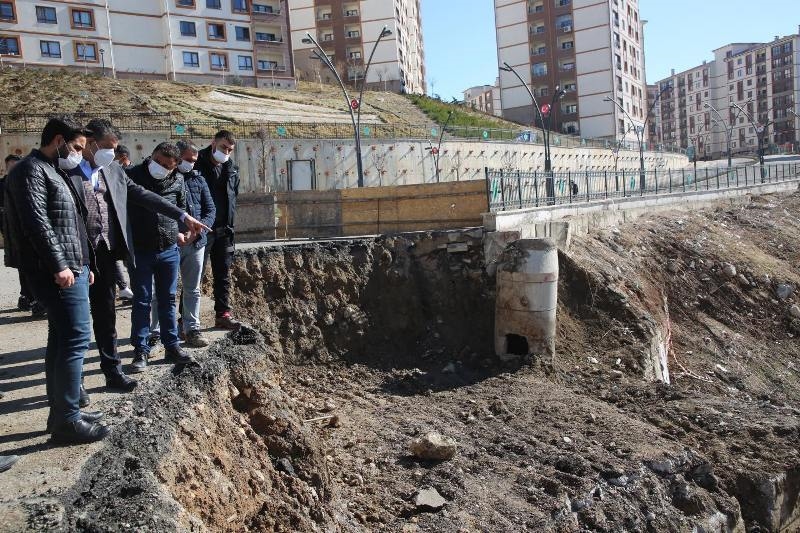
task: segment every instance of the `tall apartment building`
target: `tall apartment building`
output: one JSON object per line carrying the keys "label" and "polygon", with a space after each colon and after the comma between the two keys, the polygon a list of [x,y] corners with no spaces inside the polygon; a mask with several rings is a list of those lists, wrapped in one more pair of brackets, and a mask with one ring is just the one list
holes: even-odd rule
{"label": "tall apartment building", "polygon": [[68,67],[91,71],[103,70],[124,77],[130,76],[213,83],[229,81],[235,76],[247,85],[260,86],[294,87],[295,83],[287,13],[280,0],[84,0],[80,2],[51,0],[1,0],[0,5],[0,52],[4,63],[47,68]]}
{"label": "tall apartment building", "polygon": [[[732,126],[731,151],[755,153],[758,148],[758,129],[764,125],[764,147],[800,150],[797,132],[800,127],[800,72],[800,34],[778,37],[768,43],[732,43],[714,50],[714,60],[676,74],[658,82],[659,88],[671,87],[672,91],[662,97],[658,128],[662,134],[664,143],[684,148],[694,146],[698,156],[719,157],[727,151],[727,132]],[[743,109],[755,124],[736,108],[734,103]],[[721,114],[721,119],[706,104],[715,108]]]}
{"label": "tall apartment building", "polygon": [[474,109],[479,111],[497,116],[502,116],[502,106],[500,96],[500,92],[499,79],[497,79],[494,85],[487,85],[471,87],[463,92],[464,103]]}
{"label": "tall apartment building", "polygon": [[[638,0],[495,0],[495,16],[499,64],[506,62],[517,70],[524,82],[532,88],[540,106],[551,102],[557,85],[566,90],[566,94],[551,111],[551,129],[593,138],[636,140],[634,128],[642,127],[646,119],[647,109],[643,38],[644,22],[639,18]],[[532,123],[534,119],[530,96],[512,73],[500,71],[503,117],[522,123]],[[610,98],[622,105],[628,115],[622,112],[604,98]]]}
{"label": "tall apartment building", "polygon": [[330,75],[324,65],[311,58],[313,44],[302,43],[307,33],[312,35],[334,61],[345,82],[353,83],[363,79],[366,65],[374,45],[384,26],[391,30],[392,34],[382,39],[378,45],[366,81],[371,88],[390,91],[425,94],[426,90],[423,37],[419,0],[290,0],[289,7],[291,30],[291,39],[299,75],[309,79],[329,79]]}

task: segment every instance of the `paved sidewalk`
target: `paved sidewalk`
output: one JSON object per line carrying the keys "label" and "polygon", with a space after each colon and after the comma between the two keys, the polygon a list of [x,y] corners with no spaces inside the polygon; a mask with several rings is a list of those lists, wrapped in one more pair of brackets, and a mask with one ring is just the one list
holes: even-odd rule
{"label": "paved sidewalk", "polygon": [[[15,454],[21,458],[12,469],[0,475],[0,531],[23,531],[29,528],[28,517],[25,509],[29,505],[52,499],[57,515],[59,506],[55,500],[65,490],[77,481],[83,465],[94,452],[100,449],[103,443],[55,448],[48,443],[49,436],[44,431],[48,412],[45,393],[44,358],[47,333],[47,319],[34,320],[26,313],[15,311],[19,291],[17,271],[0,266],[0,389],[5,395],[0,401],[0,455]],[[85,361],[85,385],[91,397],[91,403],[87,410],[100,410],[106,413],[105,423],[113,427],[127,416],[129,395],[104,391],[104,377],[99,368],[99,357],[93,343]],[[117,319],[120,352],[126,364],[130,362],[132,348],[129,344],[130,322],[130,306],[118,308]],[[140,389],[153,382],[155,378],[168,370],[171,366],[160,364],[162,356],[156,353],[154,363],[141,380]],[[202,304],[204,325],[213,322],[212,303],[205,298]],[[223,331],[208,331],[207,336],[213,340],[225,335]]]}

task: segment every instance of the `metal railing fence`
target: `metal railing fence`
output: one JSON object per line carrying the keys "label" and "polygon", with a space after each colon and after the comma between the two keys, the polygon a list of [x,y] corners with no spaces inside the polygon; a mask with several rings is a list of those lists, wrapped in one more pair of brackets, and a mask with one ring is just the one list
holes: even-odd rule
{"label": "metal railing fence", "polygon": [[599,200],[639,196],[648,196],[700,190],[715,190],[783,181],[800,177],[800,163],[787,163],[761,166],[722,167],[698,169],[696,175],[693,169],[661,170],[648,170],[643,174],[637,169],[626,169],[616,172],[610,171],[524,172],[516,170],[505,170],[485,169],[487,197],[490,211],[494,212],[552,205],[583,203]]}

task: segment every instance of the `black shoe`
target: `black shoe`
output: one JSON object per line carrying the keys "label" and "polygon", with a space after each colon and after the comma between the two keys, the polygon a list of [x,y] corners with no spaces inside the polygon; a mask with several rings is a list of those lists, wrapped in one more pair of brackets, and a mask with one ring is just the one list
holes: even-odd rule
{"label": "black shoe", "polygon": [[80,392],[79,407],[83,408],[89,405],[90,403],[90,398],[86,390],[83,385],[81,383]]}
{"label": "black shoe", "polygon": [[194,359],[190,356],[184,353],[178,345],[174,347],[165,349],[165,361],[172,364],[181,365],[193,363]]}
{"label": "black shoe", "polygon": [[157,346],[160,342],[160,334],[158,333],[153,333],[151,334],[150,334],[147,341],[148,345],[152,348]]}
{"label": "black shoe", "polygon": [[38,302],[34,302],[31,306],[31,313],[33,318],[42,318],[46,317],[47,313],[46,314],[46,309],[43,305]]}
{"label": "black shoe", "polygon": [[14,455],[2,455],[0,458],[0,473],[9,470],[18,460],[20,456]]}
{"label": "black shoe", "polygon": [[141,373],[146,371],[149,354],[145,353],[146,352],[136,350],[131,364],[129,368],[129,372],[134,373]]}
{"label": "black shoe", "polygon": [[51,440],[55,444],[77,444],[95,442],[103,439],[112,431],[109,427],[94,423],[87,422],[83,420],[79,420],[74,422],[64,424],[53,430]]}
{"label": "black shoe", "polygon": [[[104,417],[104,413],[99,411],[94,412],[80,412],[81,419],[85,422],[90,423],[95,423],[99,421]],[[46,429],[47,433],[53,433],[53,425],[52,421],[48,418]]]}
{"label": "black shoe", "polygon": [[106,374],[106,387],[115,390],[120,390],[126,392],[132,392],[137,386],[138,382],[121,372],[112,373]]}
{"label": "black shoe", "polygon": [[28,297],[22,295],[18,297],[17,309],[20,311],[27,311],[31,310],[31,302]]}

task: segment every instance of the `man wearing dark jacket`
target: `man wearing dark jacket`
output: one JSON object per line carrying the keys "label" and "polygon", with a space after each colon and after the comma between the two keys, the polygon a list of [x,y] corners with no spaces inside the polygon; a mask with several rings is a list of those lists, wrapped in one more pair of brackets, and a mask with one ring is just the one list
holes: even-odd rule
{"label": "man wearing dark jacket", "polygon": [[[175,307],[180,254],[177,245],[186,245],[186,235],[180,232],[177,221],[131,204],[130,209],[132,219],[136,221],[133,227],[134,254],[135,262],[131,271],[131,283],[133,291],[131,342],[134,347],[134,357],[131,368],[131,372],[141,372],[146,369],[151,347],[148,343],[152,294],[155,281],[162,342],[165,348],[166,361],[177,364],[191,363],[193,359],[180,350]],[[176,169],[181,156],[175,146],[166,142],[158,145],[154,150],[151,157],[128,171],[129,177],[140,186],[156,194],[182,211],[186,208],[186,200],[183,177]]]}
{"label": "man wearing dark jacket", "polygon": [[[185,233],[186,244],[180,248],[180,271],[182,286],[181,307],[181,317],[178,321],[178,325],[185,337],[186,345],[196,348],[208,346],[208,342],[200,332],[200,287],[205,248],[207,240],[206,230],[198,234]],[[181,140],[175,143],[182,157],[177,169],[183,178],[186,192],[187,212],[208,226],[213,226],[216,215],[216,210],[209,190],[205,180],[194,168],[198,157],[198,148],[189,141]],[[156,311],[157,297],[152,302],[151,338],[160,337],[159,317]],[[188,231],[187,227],[181,227],[181,231]]]}
{"label": "man wearing dark jacket", "polygon": [[77,192],[72,183],[59,169],[73,168],[81,161],[81,150],[85,147],[86,139],[79,125],[67,119],[54,118],[49,121],[42,132],[41,146],[17,164],[8,177],[5,202],[6,212],[6,238],[5,261],[7,266],[23,270],[29,278],[35,296],[46,308],[48,320],[48,338],[45,362],[47,396],[50,409],[48,424],[54,443],[76,443],[97,441],[108,435],[111,429],[97,423],[103,413],[81,413],[79,405],[83,360],[90,341],[89,319],[89,287],[94,281],[90,268],[93,256],[86,229],[86,212],[80,209]]}
{"label": "man wearing dark jacket", "polygon": [[213,229],[209,234],[205,257],[210,258],[213,277],[213,286],[216,318],[215,323],[216,327],[234,330],[239,328],[240,323],[231,316],[230,297],[230,267],[233,261],[234,245],[234,223],[239,184],[238,169],[231,159],[235,144],[235,138],[231,132],[223,130],[216,134],[210,146],[200,151],[195,168],[205,179],[215,204],[216,218]]}
{"label": "man wearing dark jacket", "polygon": [[179,220],[183,217],[194,230],[200,230],[202,225],[178,207],[132,181],[114,160],[114,150],[118,145],[121,134],[107,120],[95,119],[87,124],[87,142],[83,154],[84,161],[69,172],[70,176],[88,213],[88,227],[89,237],[96,251],[97,262],[97,281],[90,290],[91,308],[95,338],[101,358],[101,368],[105,376],[107,388],[130,391],[137,383],[123,372],[117,344],[115,299],[116,259],[123,259],[135,263],[135,248],[132,230],[132,220],[139,220],[137,209]]}

